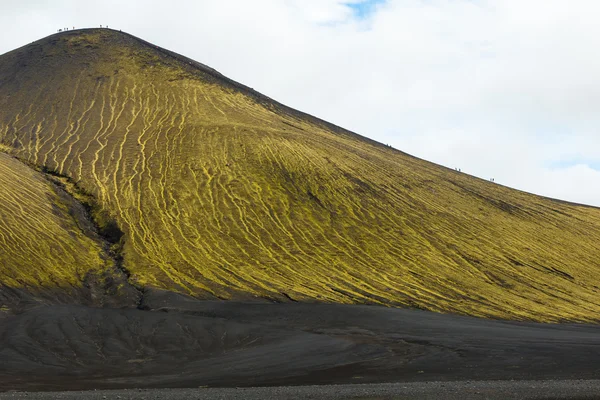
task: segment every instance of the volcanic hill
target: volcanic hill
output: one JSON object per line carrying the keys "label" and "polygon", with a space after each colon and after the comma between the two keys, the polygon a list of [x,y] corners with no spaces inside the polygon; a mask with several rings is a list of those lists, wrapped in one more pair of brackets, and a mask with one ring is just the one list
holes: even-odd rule
{"label": "volcanic hill", "polygon": [[491,183],[414,157],[285,106],[227,78],[209,67],[124,33],[106,29],[89,29],[56,34],[0,56],[0,312],[8,315],[32,304],[60,303],[139,307],[147,290],[162,289],[205,299],[217,299],[379,304],[485,317],[547,321],[598,321],[600,305],[600,209],[540,197]]}

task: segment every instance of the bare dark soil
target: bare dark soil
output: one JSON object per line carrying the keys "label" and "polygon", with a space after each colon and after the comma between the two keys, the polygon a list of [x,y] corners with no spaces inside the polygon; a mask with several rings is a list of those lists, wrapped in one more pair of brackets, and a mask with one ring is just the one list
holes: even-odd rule
{"label": "bare dark soil", "polygon": [[52,399],[73,400],[103,400],[110,399],[133,400],[206,400],[210,399],[245,400],[262,400],[266,399],[289,400],[332,400],[345,399],[368,400],[495,400],[517,399],[524,400],[595,400],[600,397],[600,381],[596,380],[558,381],[464,381],[442,382],[414,382],[408,383],[288,386],[241,388],[197,388],[175,389],[136,389],[52,392],[16,392],[0,393],[0,400],[48,400]]}
{"label": "bare dark soil", "polygon": [[165,292],[151,291],[146,293],[140,309],[115,309],[78,306],[39,306],[19,314],[0,318],[0,389],[42,391],[123,388],[232,387],[426,381],[569,379],[594,379],[600,374],[600,325],[544,324],[496,321],[410,310],[371,306],[286,303],[242,303],[196,300]]}

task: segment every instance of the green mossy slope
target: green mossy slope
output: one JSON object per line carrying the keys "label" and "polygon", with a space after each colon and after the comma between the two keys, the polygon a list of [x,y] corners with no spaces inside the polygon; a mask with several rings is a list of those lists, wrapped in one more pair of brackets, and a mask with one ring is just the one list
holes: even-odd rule
{"label": "green mossy slope", "polygon": [[65,200],[66,194],[61,194],[43,175],[4,153],[0,153],[0,282],[2,286],[31,289],[35,292],[56,289],[69,292],[80,287],[89,272],[100,273],[112,265],[104,256],[101,245],[85,234],[73,215],[69,205]]}
{"label": "green mossy slope", "polygon": [[[236,298],[259,297],[284,300],[387,304],[490,317],[544,320],[597,320],[600,309],[600,210],[531,195],[478,179],[418,159],[287,108],[219,75],[213,70],[122,33],[109,30],[83,30],[54,35],[0,57],[0,141],[13,155],[67,176],[95,197],[107,219],[114,220],[123,232],[123,261],[135,285],[174,290],[202,297]],[[32,257],[23,249],[23,260]]]}

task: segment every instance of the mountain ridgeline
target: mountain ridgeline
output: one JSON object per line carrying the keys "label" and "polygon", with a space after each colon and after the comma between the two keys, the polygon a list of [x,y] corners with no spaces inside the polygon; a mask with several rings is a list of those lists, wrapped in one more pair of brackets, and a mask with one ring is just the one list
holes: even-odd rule
{"label": "mountain ridgeline", "polygon": [[146,289],[164,289],[204,299],[219,299],[382,304],[485,317],[545,321],[598,321],[600,306],[600,209],[535,196],[463,174],[406,154],[287,107],[225,77],[206,66],[123,33],[105,29],[86,29],[53,35],[0,56],[0,311],[9,313],[26,303],[76,303],[135,306]]}

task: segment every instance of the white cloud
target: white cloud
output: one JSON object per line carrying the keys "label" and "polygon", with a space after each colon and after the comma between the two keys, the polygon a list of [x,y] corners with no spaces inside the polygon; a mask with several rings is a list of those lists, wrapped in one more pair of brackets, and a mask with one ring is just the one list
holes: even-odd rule
{"label": "white cloud", "polygon": [[600,56],[596,51],[600,43],[599,3],[591,0],[390,0],[374,8],[368,18],[359,20],[343,0],[295,0],[117,1],[95,1],[55,0],[49,5],[41,1],[24,0],[3,9],[0,21],[7,35],[0,36],[0,52],[10,50],[66,26],[94,26],[109,24],[208,64],[228,76],[285,103],[428,160],[453,167],[527,191],[600,206],[600,173],[585,165],[557,168],[561,160],[578,161],[600,160],[600,115],[596,109],[600,101]]}

